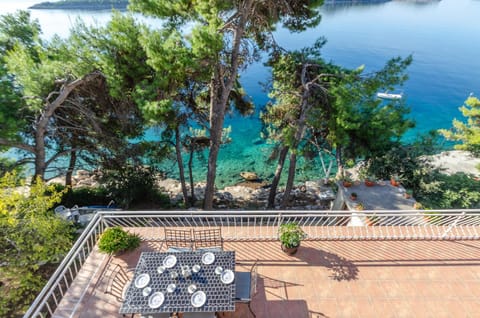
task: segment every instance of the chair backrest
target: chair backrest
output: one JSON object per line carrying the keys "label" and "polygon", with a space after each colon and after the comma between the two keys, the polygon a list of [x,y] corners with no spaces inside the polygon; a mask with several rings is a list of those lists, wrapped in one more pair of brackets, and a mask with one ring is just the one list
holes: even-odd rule
{"label": "chair backrest", "polygon": [[221,229],[219,228],[217,229],[197,230],[193,230],[194,237],[194,241],[195,249],[210,248],[218,248],[223,251],[223,239],[221,233]]}
{"label": "chair backrest", "polygon": [[192,248],[192,235],[191,230],[177,230],[169,229],[165,228],[165,243],[167,247],[183,247]]}
{"label": "chair backrest", "polygon": [[123,267],[118,264],[112,264],[108,267],[113,267],[110,272],[107,279],[107,285],[104,293],[114,296],[119,302],[124,302],[124,295],[128,286],[130,283],[132,277],[125,271]]}
{"label": "chair backrest", "polygon": [[255,294],[256,296],[257,290],[258,270],[258,259],[252,266],[250,270],[251,276],[251,284],[250,295],[252,299]]}

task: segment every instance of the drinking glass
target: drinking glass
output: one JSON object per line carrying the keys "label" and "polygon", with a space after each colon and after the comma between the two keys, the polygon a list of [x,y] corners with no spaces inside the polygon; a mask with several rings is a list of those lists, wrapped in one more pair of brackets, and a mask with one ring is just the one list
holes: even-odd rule
{"label": "drinking glass", "polygon": [[198,273],[200,271],[201,267],[201,266],[197,264],[193,266],[192,269],[193,273]]}
{"label": "drinking glass", "polygon": [[197,289],[196,285],[194,284],[192,284],[188,286],[188,292],[191,294],[193,294]]}
{"label": "drinking glass", "polygon": [[170,273],[170,277],[173,279],[177,279],[178,277],[178,272],[176,271],[171,271]]}

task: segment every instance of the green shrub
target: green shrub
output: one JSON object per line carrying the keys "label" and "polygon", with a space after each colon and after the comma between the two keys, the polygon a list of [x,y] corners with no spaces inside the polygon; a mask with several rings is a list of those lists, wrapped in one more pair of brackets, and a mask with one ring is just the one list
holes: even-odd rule
{"label": "green shrub", "polygon": [[71,207],[75,205],[81,206],[98,205],[108,205],[113,198],[110,197],[107,189],[103,187],[81,187],[79,188],[72,189],[65,194],[62,198],[61,204],[67,207]]}
{"label": "green shrub", "polygon": [[298,247],[302,239],[306,238],[306,234],[300,227],[297,223],[293,222],[288,222],[281,225],[279,229],[279,238],[281,242],[285,247],[290,248]]}
{"label": "green shrub", "polygon": [[427,209],[451,209],[474,208],[480,208],[480,182],[476,180],[471,176],[463,173],[459,173],[452,175],[446,175],[438,173],[432,175],[432,178],[436,181],[429,184],[421,184],[415,199],[419,200]]}
{"label": "green shrub", "polygon": [[114,170],[106,171],[102,180],[110,196],[114,199],[116,203],[125,209],[137,205],[144,206],[146,205],[158,208],[159,206],[169,207],[169,201],[168,197],[161,193],[159,189],[156,186],[156,178],[157,172],[153,167],[135,166],[129,166]]}
{"label": "green shrub", "polygon": [[108,228],[101,236],[98,244],[100,252],[111,254],[125,251],[132,250],[136,248],[140,245],[141,240],[139,234],[131,234],[127,232],[120,227],[114,227],[112,228]]}

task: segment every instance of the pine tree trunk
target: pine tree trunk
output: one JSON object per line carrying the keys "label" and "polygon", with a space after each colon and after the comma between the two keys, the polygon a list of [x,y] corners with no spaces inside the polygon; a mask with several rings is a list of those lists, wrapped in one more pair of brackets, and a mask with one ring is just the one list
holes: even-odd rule
{"label": "pine tree trunk", "polygon": [[281,205],[281,210],[285,210],[289,201],[290,197],[290,193],[293,187],[296,170],[296,156],[295,152],[291,152],[290,157],[289,168],[287,182],[283,198]]}
{"label": "pine tree trunk", "polygon": [[44,131],[42,127],[38,127],[37,132],[35,136],[35,154],[34,169],[35,169],[34,173],[34,177],[31,181],[35,183],[37,178],[44,180],[45,176],[46,166],[46,155],[44,135]]}
{"label": "pine tree trunk", "polygon": [[218,154],[220,146],[223,127],[226,104],[222,104],[221,99],[217,96],[216,91],[213,87],[218,89],[222,86],[218,82],[222,80],[219,76],[219,71],[217,70],[212,81],[211,101],[210,112],[210,145],[208,161],[207,182],[205,189],[204,204],[204,210],[213,210],[213,201],[215,190],[215,183],[217,164]]}
{"label": "pine tree trunk", "polygon": [[175,147],[178,166],[179,170],[179,174],[181,185],[183,197],[183,201],[185,205],[188,205],[188,191],[186,185],[185,178],[181,148],[181,142],[180,131],[178,126],[176,126],[175,129]]}
{"label": "pine tree trunk", "polygon": [[194,189],[193,170],[193,157],[194,149],[193,145],[190,145],[190,152],[188,164],[189,173],[190,185],[191,196],[190,199],[190,206],[194,206],[196,200],[195,195]]}
{"label": "pine tree trunk", "polygon": [[281,149],[277,166],[274,177],[271,184],[270,191],[267,204],[267,209],[273,209],[275,206],[275,199],[279,182],[284,165],[286,157],[288,153],[289,148],[286,146]]}
{"label": "pine tree trunk", "polygon": [[71,187],[72,185],[72,177],[74,169],[76,164],[77,158],[77,153],[76,151],[72,151],[70,154],[69,166],[68,167],[65,178],[65,184],[67,187]]}
{"label": "pine tree trunk", "polygon": [[337,178],[340,178],[344,176],[344,168],[343,163],[342,152],[341,147],[337,147],[336,150],[335,155],[337,166],[337,175],[336,173]]}
{"label": "pine tree trunk", "polygon": [[247,0],[238,8],[238,22],[232,30],[232,47],[230,53],[231,58],[227,66],[218,63],[213,74],[210,86],[210,147],[208,162],[207,181],[205,192],[204,210],[213,210],[213,200],[215,189],[215,183],[218,153],[222,140],[222,133],[225,114],[230,94],[237,79],[238,69],[241,62],[241,43],[245,33],[245,28],[252,12],[253,0]]}

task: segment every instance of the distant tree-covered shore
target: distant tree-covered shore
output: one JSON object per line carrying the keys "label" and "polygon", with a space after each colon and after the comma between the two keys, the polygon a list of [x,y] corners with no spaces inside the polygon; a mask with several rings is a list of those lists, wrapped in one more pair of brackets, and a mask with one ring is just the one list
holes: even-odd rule
{"label": "distant tree-covered shore", "polygon": [[30,9],[51,9],[74,10],[103,10],[110,9],[125,10],[128,4],[128,0],[62,0],[64,1],[50,2],[44,2],[36,4],[30,7]]}

